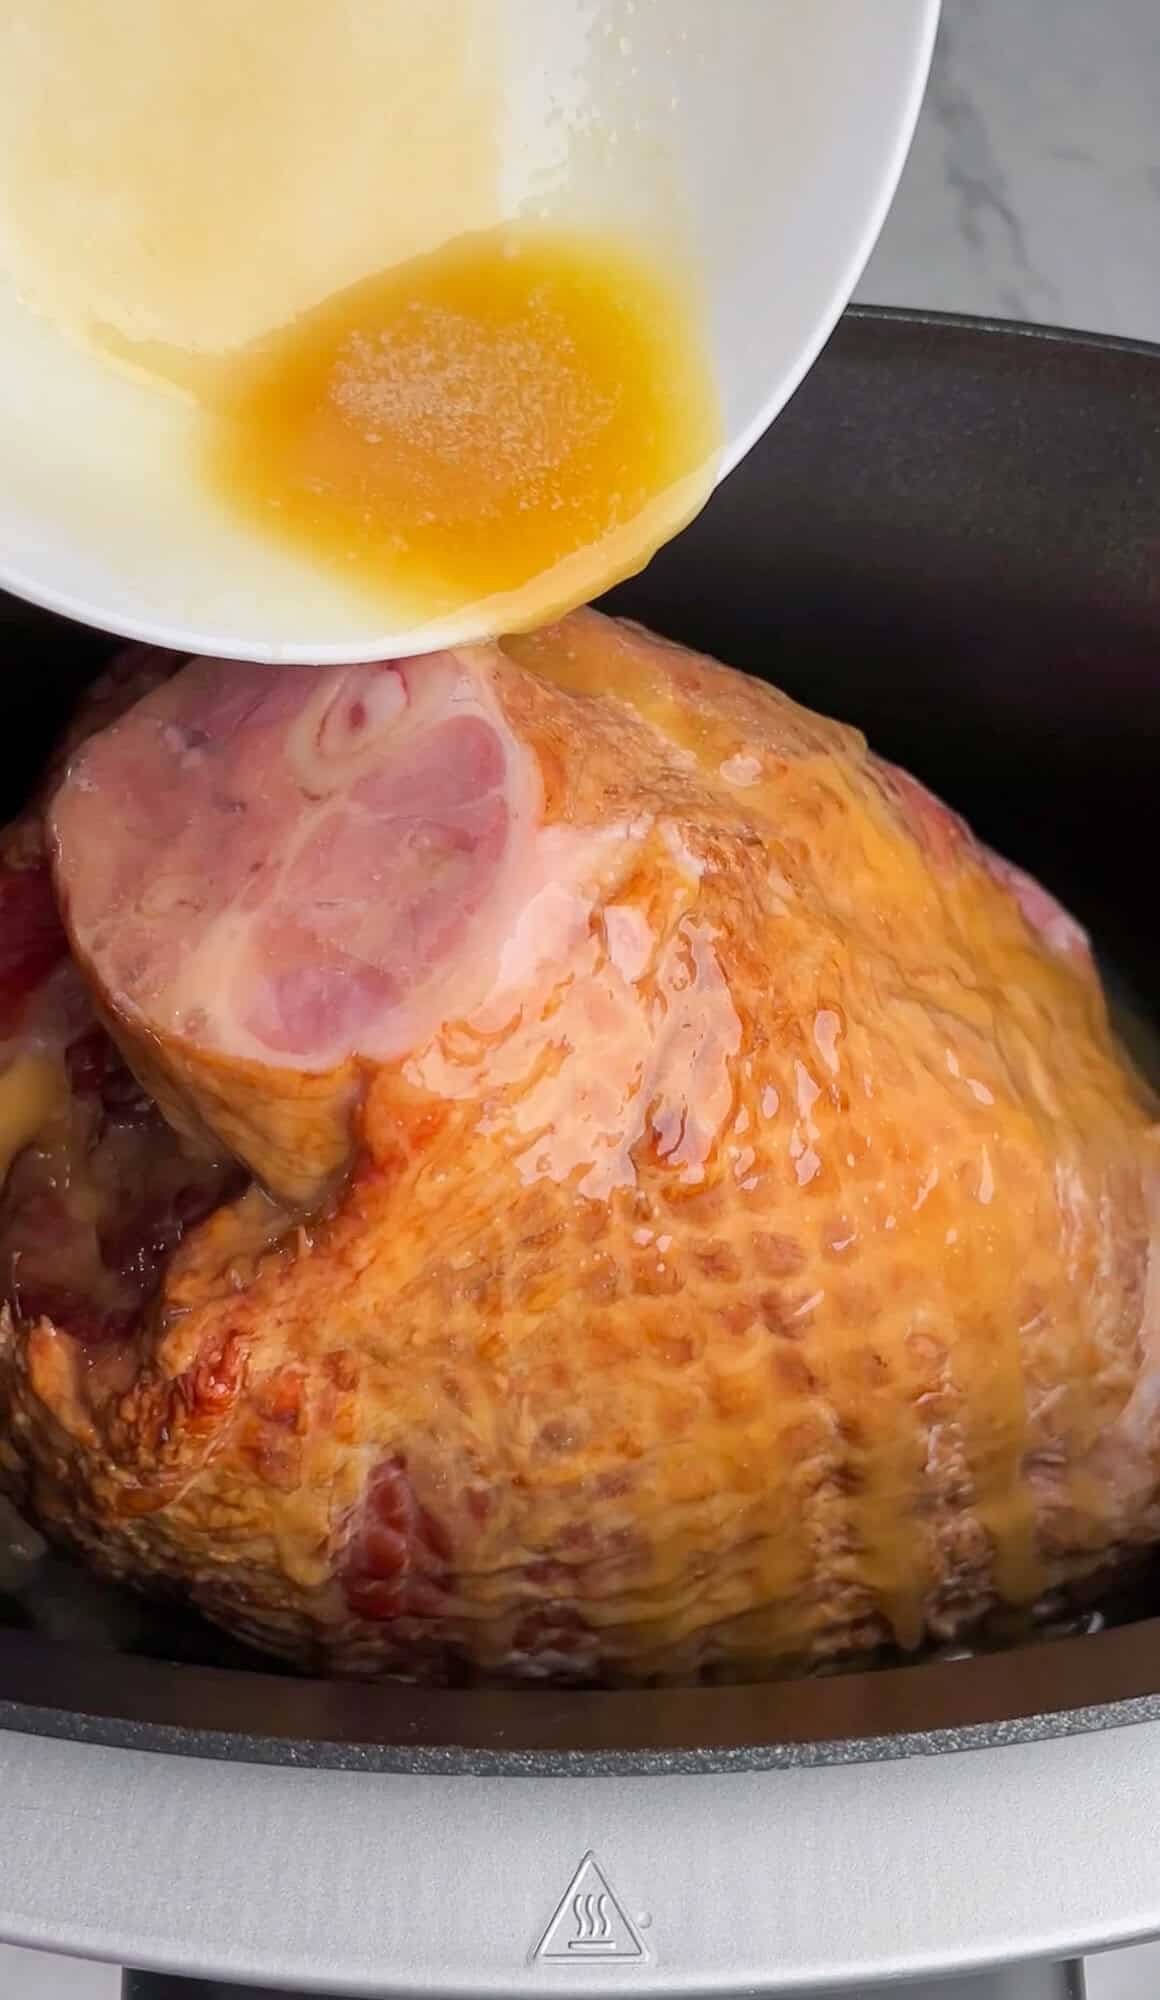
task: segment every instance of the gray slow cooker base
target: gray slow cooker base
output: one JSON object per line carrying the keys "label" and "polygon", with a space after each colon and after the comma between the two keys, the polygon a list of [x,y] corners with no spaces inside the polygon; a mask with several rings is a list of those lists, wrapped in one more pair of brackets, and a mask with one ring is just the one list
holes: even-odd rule
{"label": "gray slow cooker base", "polygon": [[[979,1977],[1001,1968],[1060,1961],[1160,1934],[1156,1801],[1160,1793],[1160,1723],[1151,1722],[987,1750],[703,1777],[430,1778],[222,1763],[0,1734],[0,1931],[9,1941],[199,1978],[369,2000],[725,2000],[782,2000],[908,1981]],[[543,1944],[586,1856],[593,1855],[643,1948],[601,1960],[544,1955]]]}

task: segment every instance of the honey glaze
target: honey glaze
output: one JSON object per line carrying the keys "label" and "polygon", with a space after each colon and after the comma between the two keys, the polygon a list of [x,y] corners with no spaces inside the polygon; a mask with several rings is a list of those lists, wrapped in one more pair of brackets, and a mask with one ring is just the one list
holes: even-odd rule
{"label": "honey glaze", "polygon": [[[346,289],[209,371],[201,362],[184,370],[214,417],[207,472],[229,505],[279,539],[425,617],[508,597],[539,577],[545,581],[514,622],[533,624],[634,571],[701,506],[710,491],[721,429],[717,398],[691,287],[606,236],[511,224],[463,237]],[[171,359],[165,371],[182,380],[183,369]]]}

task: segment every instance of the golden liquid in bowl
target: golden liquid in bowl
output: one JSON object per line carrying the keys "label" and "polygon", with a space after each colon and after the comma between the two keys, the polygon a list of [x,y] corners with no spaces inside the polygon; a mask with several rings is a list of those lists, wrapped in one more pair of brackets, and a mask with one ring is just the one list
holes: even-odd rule
{"label": "golden liquid in bowl", "polygon": [[[720,408],[695,305],[677,278],[604,236],[509,224],[469,236],[347,288],[207,373],[200,362],[201,390],[214,422],[206,464],[213,486],[237,512],[295,549],[428,615],[507,594],[591,551],[593,589],[636,567],[708,497],[720,440]],[[543,616],[581,588],[580,576],[553,587],[529,616]],[[616,545],[643,515],[646,544],[626,559]]]}
{"label": "golden liquid in bowl", "polygon": [[[394,0],[254,0],[241,10],[230,0],[118,0],[119,35],[74,0],[38,0],[35,15],[0,23],[0,261],[26,303],[136,373],[178,384],[204,408],[192,464],[172,464],[166,476],[207,480],[214,497],[237,517],[416,623],[494,599],[476,630],[544,619],[638,567],[695,512],[711,490],[722,428],[701,303],[692,274],[653,253],[658,239],[680,240],[680,203],[659,193],[646,245],[626,241],[614,209],[595,231],[543,219],[553,186],[565,206],[586,184],[579,124],[546,101],[541,131],[512,141],[512,107],[527,109],[527,11],[508,0],[443,0],[432,9]],[[599,144],[633,186],[653,172],[620,111],[608,110]],[[598,102],[599,49],[586,51],[584,115]],[[528,193],[513,195],[504,174],[529,144]],[[513,222],[508,204],[535,199],[541,220]]]}

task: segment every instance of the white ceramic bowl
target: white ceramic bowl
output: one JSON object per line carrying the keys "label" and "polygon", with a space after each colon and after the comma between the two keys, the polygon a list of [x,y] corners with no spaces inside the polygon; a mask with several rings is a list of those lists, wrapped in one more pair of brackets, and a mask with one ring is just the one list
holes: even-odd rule
{"label": "white ceramic bowl", "polygon": [[[777,414],[812,363],[853,291],[891,202],[921,103],[937,21],[939,0],[550,0],[482,0],[505,16],[502,216],[533,210],[682,242],[703,274],[711,344],[724,410],[723,477]],[[200,413],[180,399],[114,368],[23,301],[20,285],[0,270],[0,582],[11,591],[91,624],[183,650],[230,657],[327,663],[411,652],[481,636],[478,606],[420,629],[239,523],[195,473]],[[477,222],[465,177],[422,224],[427,249]],[[4,172],[5,69],[0,61],[0,177]],[[0,265],[4,260],[7,189],[0,178]],[[333,0],[327,18],[358,13],[358,0]],[[413,189],[400,188],[396,206],[414,216]],[[352,238],[346,281],[362,274]],[[86,245],[84,214],[77,215],[75,243]],[[134,43],[125,39],[123,60],[131,73]],[[439,0],[462,11],[481,0]],[[300,305],[312,303],[308,270]]]}

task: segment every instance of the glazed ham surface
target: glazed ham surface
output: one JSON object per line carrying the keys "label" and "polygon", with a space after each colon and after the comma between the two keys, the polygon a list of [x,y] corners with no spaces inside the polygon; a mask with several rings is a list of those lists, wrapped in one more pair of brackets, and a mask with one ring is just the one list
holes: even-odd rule
{"label": "glazed ham surface", "polygon": [[850,731],[704,659],[588,612],[536,636],[417,660],[338,670],[274,669],[131,655],[73,731],[64,776],[9,836],[0,873],[0,1166],[10,1159],[0,1218],[0,1481],[49,1530],[119,1577],[179,1590],[223,1625],[317,1671],[437,1678],[475,1672],[588,1680],[759,1673],[966,1632],[996,1608],[1026,1609],[1160,1538],[1156,1107],[1113,1043],[1085,938],[1049,897]]}

